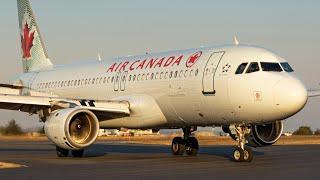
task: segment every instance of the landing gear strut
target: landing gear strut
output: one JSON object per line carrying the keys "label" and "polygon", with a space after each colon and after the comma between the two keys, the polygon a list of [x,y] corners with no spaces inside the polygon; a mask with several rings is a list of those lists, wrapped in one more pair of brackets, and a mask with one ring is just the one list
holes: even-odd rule
{"label": "landing gear strut", "polygon": [[175,137],[172,142],[172,151],[173,155],[183,155],[185,151],[187,155],[192,156],[196,156],[198,153],[199,147],[198,140],[194,137],[192,133],[197,130],[197,127],[186,127],[188,128],[183,128],[184,135],[183,139],[182,137]]}
{"label": "landing gear strut", "polygon": [[246,146],[245,147],[246,141],[246,140],[245,136],[250,133],[250,131],[249,127],[245,126],[236,126],[236,129],[238,145],[234,150],[232,155],[232,159],[237,162],[251,162],[253,159],[253,152],[251,148]]}

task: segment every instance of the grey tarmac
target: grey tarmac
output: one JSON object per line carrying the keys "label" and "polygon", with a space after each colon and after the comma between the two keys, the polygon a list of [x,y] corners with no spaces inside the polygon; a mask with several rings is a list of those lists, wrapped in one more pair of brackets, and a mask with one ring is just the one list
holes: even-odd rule
{"label": "grey tarmac", "polygon": [[320,179],[320,145],[284,145],[267,147],[255,149],[255,157],[252,163],[238,163],[231,161],[229,157],[232,152],[233,146],[205,146],[201,147],[199,155],[194,157],[183,156],[179,157],[171,155],[170,147],[165,145],[153,145],[131,144],[118,142],[100,141],[96,142],[93,146],[86,150],[84,158],[60,158],[56,157],[54,145],[47,141],[19,141],[15,142],[11,141],[0,141],[0,162],[14,163],[22,165],[25,167],[10,169],[0,169],[0,180],[13,179],[17,179],[21,180],[28,179],[56,180],[69,179],[85,180],[102,179],[127,179],[131,180],[136,179],[194,179],[198,180],[207,179],[278,179]]}

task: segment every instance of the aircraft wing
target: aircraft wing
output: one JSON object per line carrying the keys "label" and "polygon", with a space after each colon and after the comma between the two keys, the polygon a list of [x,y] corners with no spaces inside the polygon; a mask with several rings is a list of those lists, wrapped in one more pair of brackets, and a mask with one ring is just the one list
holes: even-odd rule
{"label": "aircraft wing", "polygon": [[308,93],[308,97],[319,97],[320,95],[320,90],[309,90]]}
{"label": "aircraft wing", "polygon": [[13,110],[27,112],[31,114],[35,114],[40,110],[51,108],[55,109],[56,108],[74,108],[79,107],[90,110],[94,112],[100,112],[120,114],[129,115],[130,113],[129,107],[129,103],[125,101],[102,101],[71,99],[67,99],[52,97],[30,96],[17,95],[9,94],[0,94],[0,109]]}

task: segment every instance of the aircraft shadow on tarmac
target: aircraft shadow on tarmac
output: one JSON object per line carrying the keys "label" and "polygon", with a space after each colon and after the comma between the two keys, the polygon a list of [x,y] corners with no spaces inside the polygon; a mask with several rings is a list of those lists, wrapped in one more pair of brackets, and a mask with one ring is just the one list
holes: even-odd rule
{"label": "aircraft shadow on tarmac", "polygon": [[[114,153],[135,154],[155,154],[155,156],[158,154],[171,155],[171,148],[170,146],[162,145],[146,145],[132,144],[128,145],[124,144],[123,145],[103,144],[95,144],[86,151],[85,156],[88,157],[94,157],[103,156]],[[230,158],[230,154],[231,154],[233,150],[233,146],[203,146],[205,147],[201,147],[199,151],[199,155],[203,154],[204,155],[220,156],[221,157]],[[258,156],[260,155],[264,155],[264,153],[262,152],[254,151],[254,154]]]}
{"label": "aircraft shadow on tarmac", "polygon": [[[126,154],[154,154],[154,156],[159,156],[159,154],[165,155],[172,156],[171,151],[171,147],[166,145],[153,145],[131,144],[117,144],[101,143],[97,143],[86,149],[84,156],[88,158],[93,157],[98,157],[121,153]],[[18,153],[25,152],[40,152],[44,153],[55,154],[55,148],[54,144],[48,143],[44,143],[42,144],[37,144],[36,147],[38,148],[30,147],[25,147],[21,148],[19,146],[15,148],[9,147],[0,147],[0,152],[20,152]],[[222,157],[229,158],[233,150],[233,146],[222,146],[217,145],[213,146],[206,146],[200,147],[199,155],[208,155]],[[257,156],[264,155],[264,152],[254,151],[254,154]]]}

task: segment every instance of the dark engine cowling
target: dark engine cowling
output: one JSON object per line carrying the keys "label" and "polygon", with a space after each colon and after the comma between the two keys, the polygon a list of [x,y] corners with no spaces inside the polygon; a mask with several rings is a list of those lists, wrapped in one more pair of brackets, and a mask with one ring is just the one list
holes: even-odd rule
{"label": "dark engine cowling", "polygon": [[94,113],[90,111],[85,109],[75,108],[70,108],[64,109],[57,110],[51,113],[51,114],[47,119],[44,126],[45,132],[48,138],[58,146],[65,149],[72,150],[80,150],[85,148],[91,145],[96,139],[98,135],[99,131],[99,123],[97,118]]}
{"label": "dark engine cowling", "polygon": [[272,145],[281,137],[283,130],[283,125],[282,121],[278,121],[272,123],[259,125],[255,125],[251,127],[251,131],[249,136],[247,137],[247,141],[248,141],[247,145],[253,147],[260,147]]}
{"label": "dark engine cowling", "polygon": [[[282,121],[277,121],[271,123],[251,126],[250,132],[251,133],[246,136],[247,143],[246,145],[253,147],[260,147],[273,145],[281,136],[283,131],[283,125]],[[222,128],[224,132],[229,133],[231,138],[235,140],[237,140],[236,132],[234,126],[226,127],[228,126],[223,126]]]}

